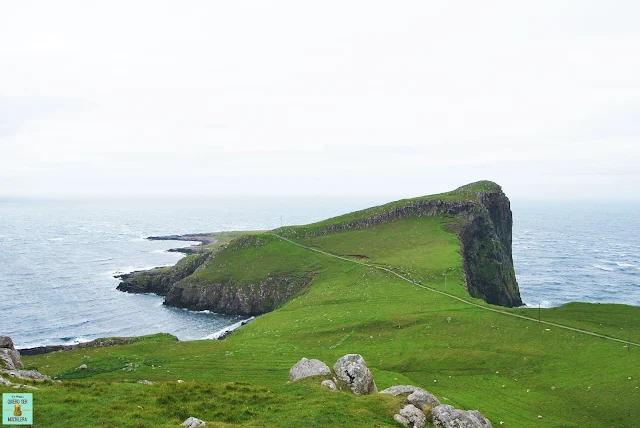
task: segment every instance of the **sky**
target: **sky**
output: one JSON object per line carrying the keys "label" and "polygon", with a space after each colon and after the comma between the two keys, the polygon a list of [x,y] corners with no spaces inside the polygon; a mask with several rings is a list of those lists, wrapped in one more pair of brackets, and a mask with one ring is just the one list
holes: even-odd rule
{"label": "sky", "polygon": [[446,191],[485,178],[501,184],[508,196],[523,199],[640,199],[640,170],[640,1],[567,1],[319,1],[37,1],[24,0],[0,4],[0,197],[196,196],[369,196],[410,197]]}

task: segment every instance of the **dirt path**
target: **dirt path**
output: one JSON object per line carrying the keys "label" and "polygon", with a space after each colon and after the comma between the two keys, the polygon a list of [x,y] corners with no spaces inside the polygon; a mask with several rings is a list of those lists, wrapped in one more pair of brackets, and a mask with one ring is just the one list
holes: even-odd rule
{"label": "dirt path", "polygon": [[306,246],[276,234],[272,234],[280,239],[302,248],[313,251],[349,262],[373,268],[387,272],[399,278],[416,286],[438,294],[443,295],[461,302],[465,304],[489,311],[525,320],[543,324],[576,332],[604,339],[622,343],[628,346],[635,346],[640,347],[640,343],[631,342],[585,330],[542,320],[540,321],[534,318],[512,313],[507,311],[489,307],[468,301],[460,297],[426,286],[417,283],[389,269],[371,264],[354,260],[344,257],[329,253],[319,249]]}

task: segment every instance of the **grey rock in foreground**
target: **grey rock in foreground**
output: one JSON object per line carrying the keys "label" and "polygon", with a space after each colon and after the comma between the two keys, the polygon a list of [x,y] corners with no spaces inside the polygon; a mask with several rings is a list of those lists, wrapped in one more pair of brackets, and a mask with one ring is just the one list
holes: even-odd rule
{"label": "grey rock in foreground", "polygon": [[15,370],[22,369],[24,366],[21,360],[20,352],[15,349],[12,339],[8,336],[0,336],[0,368],[4,368],[8,370]]}
{"label": "grey rock in foreground", "polygon": [[336,384],[335,384],[333,380],[323,380],[325,381],[321,382],[321,385],[324,386],[330,390],[333,391],[337,390]]}
{"label": "grey rock in foreground", "polygon": [[315,376],[330,376],[331,372],[328,366],[323,362],[316,359],[312,359],[302,358],[299,362],[294,365],[290,370],[290,381],[294,381],[305,378]]}
{"label": "grey rock in foreground", "polygon": [[432,409],[433,425],[439,428],[491,428],[492,426],[489,420],[488,420],[477,411],[474,410],[470,411],[458,410],[449,405],[441,405]]}
{"label": "grey rock in foreground", "polygon": [[439,401],[436,397],[429,393],[421,389],[417,389],[407,397],[407,402],[417,407],[422,410],[424,410],[427,408],[432,409],[440,405]]}
{"label": "grey rock in foreground", "polygon": [[410,385],[396,385],[379,392],[382,394],[387,394],[396,396],[408,394],[407,403],[412,404],[422,410],[426,408],[433,408],[441,404],[435,396],[420,388]]}
{"label": "grey rock in foreground", "polygon": [[426,418],[423,412],[420,409],[410,404],[400,410],[399,414],[394,415],[394,420],[408,427],[419,428],[423,428],[426,422]]}
{"label": "grey rock in foreground", "polygon": [[52,380],[49,376],[40,373],[36,370],[10,370],[0,369],[0,373],[8,374],[8,375],[18,379],[38,381]]}
{"label": "grey rock in foreground", "polygon": [[335,364],[333,368],[338,378],[351,388],[352,391],[357,394],[369,394],[378,392],[372,375],[367,366],[362,356],[358,354],[347,354],[339,359]]}
{"label": "grey rock in foreground", "polygon": [[7,349],[15,349],[12,339],[8,336],[0,336],[0,348]]}
{"label": "grey rock in foreground", "polygon": [[203,421],[194,417],[190,417],[180,425],[189,428],[196,428],[206,426],[206,422]]}
{"label": "grey rock in foreground", "polygon": [[397,396],[399,395],[412,393],[420,388],[410,385],[397,385],[388,388],[380,392],[382,394],[387,394]]}

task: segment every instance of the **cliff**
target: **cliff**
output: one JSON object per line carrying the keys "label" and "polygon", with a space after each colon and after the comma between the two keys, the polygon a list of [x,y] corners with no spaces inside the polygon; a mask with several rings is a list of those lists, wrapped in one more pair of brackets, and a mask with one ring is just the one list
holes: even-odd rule
{"label": "cliff", "polygon": [[477,207],[462,215],[465,221],[458,233],[460,238],[464,273],[467,289],[473,297],[481,298],[489,303],[502,306],[513,307],[522,305],[518,284],[516,280],[512,256],[512,214],[509,200],[501,190],[493,193],[479,193]]}
{"label": "cliff", "polygon": [[[252,234],[235,239],[218,251],[187,256],[174,267],[124,275],[118,289],[130,292],[151,292],[165,296],[165,305],[229,314],[258,315],[273,310],[307,287],[320,268],[314,255],[287,253],[292,245],[284,243],[271,234]],[[303,239],[355,229],[361,229],[403,218],[444,216],[458,219],[447,223],[448,230],[458,234],[466,287],[469,294],[492,304],[511,307],[522,305],[512,261],[512,216],[509,200],[497,184],[485,181],[465,186],[444,194],[398,201],[330,219],[310,225],[280,228],[273,232],[291,239]]]}
{"label": "cliff", "polygon": [[175,283],[166,296],[164,304],[170,306],[188,308],[194,310],[208,310],[218,313],[252,316],[263,314],[272,311],[288,300],[295,294],[305,288],[311,281],[312,275],[296,278],[285,275],[279,275],[266,278],[251,284],[240,286],[231,280],[226,280],[209,283],[204,286],[195,285],[188,281]]}

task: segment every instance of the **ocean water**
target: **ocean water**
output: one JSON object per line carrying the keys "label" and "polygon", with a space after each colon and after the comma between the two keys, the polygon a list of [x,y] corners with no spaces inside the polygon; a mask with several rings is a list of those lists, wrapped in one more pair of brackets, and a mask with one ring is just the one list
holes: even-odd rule
{"label": "ocean water", "polygon": [[[304,224],[387,201],[385,199],[238,199],[221,199],[58,201],[0,200],[0,334],[11,335],[18,347],[76,343],[100,337],[141,335],[162,332],[174,334],[181,340],[200,339],[239,321],[239,317],[169,308],[162,305],[163,297],[122,293],[115,289],[118,283],[115,274],[173,264],[182,256],[165,250],[190,244],[185,242],[144,240],[146,236],[229,230],[270,229],[285,224]],[[511,203],[514,214],[514,261],[523,299],[527,305],[555,306],[571,301],[610,302],[640,305],[640,220],[637,205],[627,204],[612,205],[555,203]]]}
{"label": "ocean water", "polygon": [[376,201],[351,199],[314,200],[304,199],[227,199],[60,201],[0,201],[0,335],[10,335],[18,347],[76,343],[109,336],[134,336],[162,332],[172,333],[182,340],[200,339],[239,321],[241,317],[190,311],[162,306],[163,298],[152,294],[138,295],[115,290],[119,282],[113,275],[160,266],[172,265],[183,256],[165,250],[189,245],[188,241],[146,241],[147,236],[230,230],[248,230],[271,229],[283,224],[300,224],[319,220],[347,211],[366,207]]}
{"label": "ocean water", "polygon": [[513,237],[513,250],[514,264],[523,302],[530,306],[552,307],[575,301],[598,303],[618,303],[640,306],[640,204],[631,202],[621,203],[585,202],[523,203],[511,201],[514,218]]}

